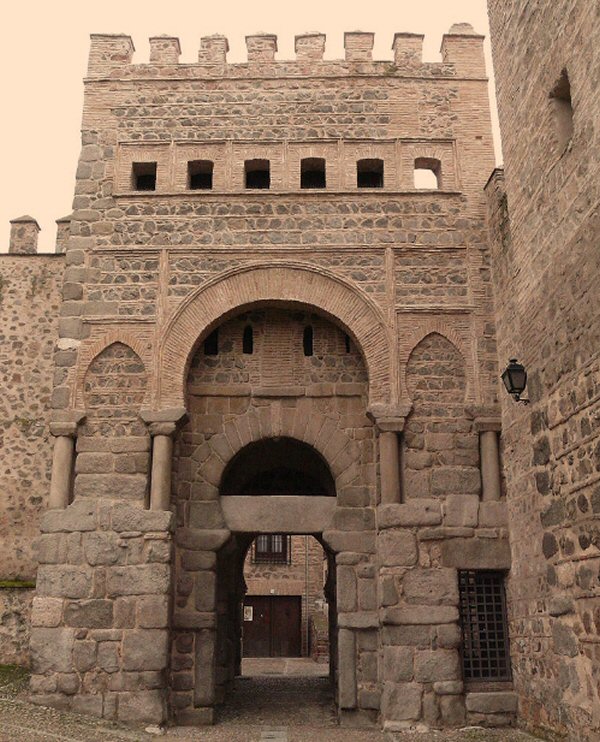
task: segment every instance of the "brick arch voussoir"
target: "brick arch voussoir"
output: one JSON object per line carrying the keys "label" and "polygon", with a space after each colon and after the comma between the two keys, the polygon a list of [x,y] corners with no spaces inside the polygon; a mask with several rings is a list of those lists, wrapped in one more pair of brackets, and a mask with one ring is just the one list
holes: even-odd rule
{"label": "brick arch voussoir", "polygon": [[128,331],[115,330],[98,337],[88,344],[82,344],[79,354],[72,402],[72,406],[77,409],[83,409],[85,405],[84,388],[85,378],[92,363],[99,355],[113,345],[121,344],[130,348],[143,364],[148,383],[143,406],[150,400],[152,371],[151,344],[145,340]]}
{"label": "brick arch voussoir", "polygon": [[390,381],[389,376],[391,335],[383,314],[375,302],[358,288],[338,276],[310,265],[285,263],[287,264],[255,264],[229,271],[199,288],[184,301],[166,328],[161,345],[156,406],[160,408],[184,406],[184,391],[189,363],[200,338],[239,308],[267,301],[286,302],[311,306],[345,327],[360,349],[366,364],[369,378],[369,402],[387,402],[390,394]]}
{"label": "brick arch voussoir", "polygon": [[[353,473],[359,459],[360,453],[358,446],[342,429],[336,427],[334,434],[330,439],[320,435],[322,428],[316,433],[306,430],[301,439],[296,436],[292,418],[282,418],[280,424],[276,426],[272,414],[264,415],[260,420],[255,411],[251,410],[238,418],[225,423],[223,432],[212,436],[208,442],[211,453],[211,483],[219,487],[226,468],[233,459],[249,444],[273,437],[286,437],[301,441],[313,447],[323,458],[329,467],[336,485],[343,486],[355,477]],[[259,424],[253,426],[251,418]],[[240,421],[244,420],[243,427]]]}
{"label": "brick arch voussoir", "polygon": [[472,402],[474,398],[475,390],[474,360],[472,356],[472,350],[467,340],[454,330],[437,320],[432,320],[414,332],[406,344],[407,350],[401,355],[400,362],[401,389],[403,398],[409,399],[406,377],[406,370],[411,357],[422,341],[431,335],[440,335],[450,343],[462,357],[465,365],[465,375],[467,387],[465,391],[465,403]]}

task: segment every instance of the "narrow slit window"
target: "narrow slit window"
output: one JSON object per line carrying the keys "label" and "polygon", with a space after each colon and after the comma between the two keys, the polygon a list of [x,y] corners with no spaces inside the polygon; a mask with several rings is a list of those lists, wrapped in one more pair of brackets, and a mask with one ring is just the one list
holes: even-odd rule
{"label": "narrow slit window", "polygon": [[346,354],[351,352],[351,342],[350,338],[348,334],[345,334],[344,337],[345,346],[345,350]]}
{"label": "narrow slit window", "polygon": [[504,576],[502,572],[487,570],[459,570],[459,603],[462,634],[462,650],[463,672],[465,681],[505,681],[511,679],[510,659],[506,603],[504,587]]}
{"label": "narrow slit window", "polygon": [[132,186],[135,191],[152,191],[156,190],[157,164],[156,162],[134,162],[132,165]]}
{"label": "narrow slit window", "polygon": [[248,189],[270,189],[270,161],[261,159],[245,160],[245,187]]}
{"label": "narrow slit window", "polygon": [[210,190],[213,186],[213,162],[205,160],[188,161],[188,188],[191,190]]}
{"label": "narrow slit window", "polygon": [[382,188],[384,184],[384,162],[380,159],[362,159],[357,161],[357,188]]}
{"label": "narrow slit window", "polygon": [[305,327],[303,333],[303,348],[304,356],[308,357],[313,355],[313,326],[309,325]]}
{"label": "narrow slit window", "polygon": [[321,158],[305,158],[301,160],[301,189],[317,189],[326,187],[326,170],[325,159]]}
{"label": "narrow slit window", "polygon": [[442,184],[441,179],[441,162],[434,158],[416,158],[414,165],[414,185],[415,189],[430,190],[436,190],[440,189]]}
{"label": "narrow slit window", "polygon": [[208,335],[204,342],[204,355],[209,356],[214,356],[218,355],[219,338],[218,333],[218,328]]}
{"label": "narrow slit window", "polygon": [[253,328],[249,325],[244,328],[243,335],[243,343],[242,341],[243,349],[243,354],[249,355],[253,354]]}
{"label": "narrow slit window", "polygon": [[552,107],[552,111],[554,122],[557,146],[561,153],[566,149],[573,136],[573,112],[571,96],[571,88],[569,78],[565,68],[555,85],[550,93],[550,100]]}

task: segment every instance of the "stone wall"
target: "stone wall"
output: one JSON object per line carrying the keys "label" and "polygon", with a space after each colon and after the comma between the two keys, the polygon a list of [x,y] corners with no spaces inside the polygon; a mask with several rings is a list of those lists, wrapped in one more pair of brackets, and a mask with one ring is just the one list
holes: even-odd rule
{"label": "stone wall", "polygon": [[53,384],[57,381],[54,370],[54,356],[61,298],[60,293],[65,258],[52,255],[0,255],[0,448],[2,452],[0,471],[0,579],[14,578],[35,579],[36,565],[30,545],[38,531],[39,517],[46,507],[50,479],[52,443],[48,427],[50,416]]}
{"label": "stone wall", "polygon": [[[507,484],[513,565],[509,588],[514,673],[523,722],[579,740],[596,740],[600,734],[598,683],[600,676],[600,594],[599,590],[600,546],[598,542],[600,414],[600,322],[597,282],[600,267],[597,237],[599,228],[600,164],[598,159],[600,94],[590,69],[599,67],[600,30],[598,5],[581,0],[507,3],[491,0],[489,6],[505,164],[506,196],[500,172],[488,184],[493,245],[499,352],[502,364],[515,355],[528,368],[530,406],[524,407],[503,396],[504,464]],[[554,92],[564,70],[570,81],[573,136],[562,137]]]}

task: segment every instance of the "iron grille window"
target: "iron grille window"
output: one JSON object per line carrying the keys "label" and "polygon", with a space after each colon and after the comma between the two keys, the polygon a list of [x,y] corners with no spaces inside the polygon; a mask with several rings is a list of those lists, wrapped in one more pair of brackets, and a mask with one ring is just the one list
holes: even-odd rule
{"label": "iron grille window", "polygon": [[475,681],[502,681],[511,679],[507,618],[503,572],[480,570],[460,570],[459,575],[460,611],[462,631],[462,654],[464,679]]}
{"label": "iron grille window", "polygon": [[253,563],[268,563],[289,564],[291,559],[290,538],[288,535],[280,534],[261,534],[254,540]]}

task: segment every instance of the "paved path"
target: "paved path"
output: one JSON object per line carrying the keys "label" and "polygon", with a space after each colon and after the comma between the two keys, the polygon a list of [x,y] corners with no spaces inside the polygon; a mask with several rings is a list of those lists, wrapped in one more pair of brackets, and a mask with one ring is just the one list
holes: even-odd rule
{"label": "paved path", "polygon": [[326,667],[304,660],[244,660],[243,671],[245,675],[236,681],[236,688],[229,701],[219,713],[218,723],[213,727],[190,728],[186,727],[170,728],[161,736],[100,720],[36,706],[27,702],[22,691],[0,686],[0,742],[150,742],[161,739],[176,742],[533,742],[533,738],[515,730],[495,731],[477,729],[416,734],[390,734],[375,730],[352,730],[338,727]]}

